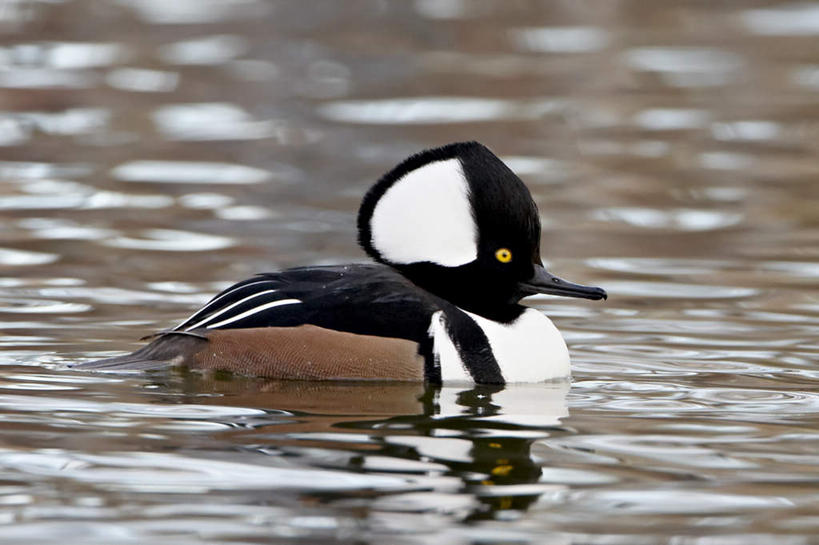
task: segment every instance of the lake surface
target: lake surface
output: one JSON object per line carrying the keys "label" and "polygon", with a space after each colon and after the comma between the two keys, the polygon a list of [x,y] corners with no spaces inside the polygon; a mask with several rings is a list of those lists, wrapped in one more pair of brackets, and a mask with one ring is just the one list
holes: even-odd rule
{"label": "lake surface", "polygon": [[[819,32],[819,4],[759,2],[467,2],[463,0],[275,2],[256,0],[8,0],[0,9],[0,543],[332,543],[794,545],[819,543]],[[66,364],[134,349],[143,335],[176,323],[220,289],[253,273],[292,266],[362,261],[353,230],[359,199],[372,182],[404,157],[423,148],[470,138],[492,147],[528,183],[543,213],[543,253],[556,275],[608,289],[607,303],[540,297],[529,300],[563,330],[573,357],[573,383],[496,388],[426,387],[419,385],[274,383],[254,379],[192,375],[106,375],[67,371]]]}

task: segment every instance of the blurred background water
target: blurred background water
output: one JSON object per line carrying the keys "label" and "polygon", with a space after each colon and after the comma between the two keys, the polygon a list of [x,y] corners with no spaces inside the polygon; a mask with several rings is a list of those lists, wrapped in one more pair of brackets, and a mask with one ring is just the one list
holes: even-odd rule
{"label": "blurred background water", "polygon": [[[1,0],[0,13],[0,543],[306,543],[819,544],[819,160],[819,4],[760,1],[707,2],[415,0],[294,2],[255,0]],[[282,384],[230,377],[89,375],[63,370],[64,363],[134,349],[140,336],[175,323],[221,288],[257,271],[364,259],[355,243],[354,220],[359,200],[371,182],[403,158],[423,148],[468,138],[488,144],[529,184],[543,214],[543,253],[557,275],[608,289],[606,304],[547,298],[532,299],[565,333],[573,358],[574,384],[472,389],[393,385]]]}

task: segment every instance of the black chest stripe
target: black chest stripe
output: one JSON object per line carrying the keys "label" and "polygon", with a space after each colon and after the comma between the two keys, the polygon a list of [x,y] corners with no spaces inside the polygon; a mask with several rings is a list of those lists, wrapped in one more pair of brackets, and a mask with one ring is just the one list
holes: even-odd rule
{"label": "black chest stripe", "polygon": [[419,354],[423,357],[425,362],[424,371],[424,377],[425,381],[434,384],[442,384],[441,370],[440,365],[435,356],[433,346],[433,339],[430,337],[426,337],[419,342]]}
{"label": "black chest stripe", "polygon": [[483,331],[474,320],[462,311],[456,309],[445,311],[447,330],[467,370],[477,384],[504,384],[505,381],[491,348],[488,339]]}

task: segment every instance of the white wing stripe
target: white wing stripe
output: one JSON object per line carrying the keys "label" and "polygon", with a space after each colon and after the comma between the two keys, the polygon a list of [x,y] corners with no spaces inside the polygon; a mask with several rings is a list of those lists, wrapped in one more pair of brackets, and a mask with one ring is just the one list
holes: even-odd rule
{"label": "white wing stripe", "polygon": [[200,317],[207,312],[212,307],[222,299],[238,290],[244,289],[246,287],[265,282],[269,282],[271,280],[258,280],[260,281],[253,282],[236,287],[235,286],[208,302],[205,306],[198,310],[173,329],[178,330],[184,327],[190,322]]}
{"label": "white wing stripe", "polygon": [[244,312],[236,316],[234,316],[220,322],[206,326],[208,329],[220,327],[242,319],[252,315],[277,306],[301,303],[301,300],[295,299],[284,299],[266,303]]}
{"label": "white wing stripe", "polygon": [[256,293],[246,297],[236,302],[209,316],[192,326],[185,329],[187,331],[199,328],[237,306],[247,301],[260,296],[278,291],[274,289],[272,290],[267,290]]}

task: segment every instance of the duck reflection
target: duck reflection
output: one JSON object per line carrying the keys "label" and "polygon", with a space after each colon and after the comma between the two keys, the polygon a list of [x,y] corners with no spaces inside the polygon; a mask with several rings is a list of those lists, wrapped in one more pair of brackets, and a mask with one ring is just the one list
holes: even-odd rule
{"label": "duck reflection", "polygon": [[[466,492],[475,496],[481,503],[481,508],[472,513],[471,518],[494,516],[498,510],[523,510],[536,500],[539,494],[526,492],[524,485],[537,483],[542,472],[540,464],[531,454],[532,443],[547,436],[568,413],[566,402],[569,383],[556,384],[456,387],[427,387],[424,398],[425,406],[422,415],[398,416],[389,419],[388,424],[400,423],[399,428],[410,428],[414,434],[384,436],[385,450],[394,456],[417,457],[446,465],[449,474],[461,478]],[[394,446],[411,447],[403,452],[391,450]]]}
{"label": "duck reflection", "polygon": [[[476,501],[467,518],[491,518],[504,511],[524,511],[546,489],[536,485],[541,474],[541,465],[531,452],[533,443],[560,429],[560,419],[568,415],[566,399],[569,383],[554,383],[496,386],[441,386],[410,383],[358,383],[282,381],[266,382],[238,377],[210,377],[187,373],[164,385],[164,393],[181,395],[186,403],[237,405],[268,410],[272,419],[252,425],[257,431],[240,433],[232,440],[259,444],[259,430],[264,428],[264,451],[276,450],[297,457],[305,449],[330,451],[334,454],[311,460],[313,465],[364,472],[403,472],[405,466],[428,468],[427,475],[458,478],[462,484],[458,493],[471,495]],[[384,465],[385,457],[396,463]]]}

